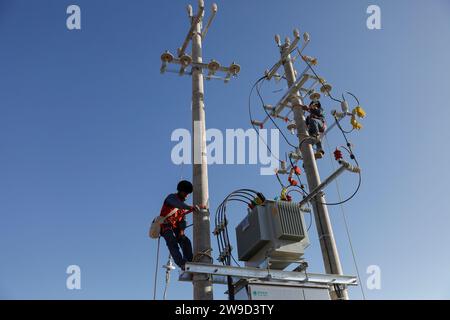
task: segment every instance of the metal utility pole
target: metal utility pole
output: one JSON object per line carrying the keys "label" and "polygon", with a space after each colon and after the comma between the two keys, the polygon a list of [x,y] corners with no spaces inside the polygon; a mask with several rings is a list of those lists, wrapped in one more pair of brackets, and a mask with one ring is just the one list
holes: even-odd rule
{"label": "metal utility pole", "polygon": [[[321,192],[312,201],[317,229],[326,273],[331,274],[342,275],[342,269],[328,212],[323,191]],[[303,163],[307,179],[310,192],[319,186],[321,182],[315,157],[311,143],[300,143],[309,136],[302,107],[303,103],[301,95],[297,93],[291,96],[291,102],[299,140],[303,159]],[[291,47],[290,39],[287,37],[285,43],[280,46],[282,61],[288,86],[291,87],[296,81],[296,75],[290,53]],[[346,288],[336,287],[331,292],[332,299],[348,299],[348,293]]]}
{"label": "metal utility pole", "polygon": [[[176,58],[167,51],[161,56],[162,63],[161,72],[167,72],[167,65],[171,63],[178,64],[181,68],[177,73],[192,76],[192,119],[193,137],[192,141],[193,175],[193,184],[194,188],[193,199],[194,204],[209,205],[208,176],[206,144],[206,132],[204,102],[204,70],[209,70],[206,79],[221,79],[227,82],[240,71],[240,66],[234,63],[227,67],[223,67],[217,61],[212,60],[207,64],[203,63],[202,52],[202,43],[217,12],[217,5],[213,4],[212,13],[204,29],[202,25],[205,8],[203,0],[198,0],[198,13],[194,17],[192,6],[188,5],[188,13],[191,25],[183,44],[178,50],[178,57]],[[209,208],[193,215],[193,246],[195,262],[211,264],[210,216]],[[193,273],[193,291],[195,300],[213,300],[212,280],[208,274]],[[185,53],[190,41],[192,41],[192,56]],[[218,72],[225,72],[225,77],[214,76]],[[191,65],[191,73],[185,71]]]}

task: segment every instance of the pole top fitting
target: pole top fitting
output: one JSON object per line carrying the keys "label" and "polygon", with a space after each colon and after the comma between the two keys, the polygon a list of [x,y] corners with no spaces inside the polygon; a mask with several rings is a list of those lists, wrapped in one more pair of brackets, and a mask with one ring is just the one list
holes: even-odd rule
{"label": "pole top fitting", "polygon": [[275,41],[278,46],[281,46],[281,39],[279,34],[276,34],[275,37]]}
{"label": "pole top fitting", "polygon": [[213,13],[217,13],[218,9],[218,5],[215,3],[213,3],[212,6],[212,11]]}
{"label": "pole top fitting", "polygon": [[193,9],[192,5],[189,4],[187,7],[188,17],[191,18],[193,17]]}
{"label": "pole top fitting", "polygon": [[291,43],[290,38],[288,37],[286,37],[285,39],[285,43],[288,47]]}
{"label": "pole top fitting", "polygon": [[304,42],[306,43],[310,42],[310,36],[308,32],[305,32],[303,35]]}

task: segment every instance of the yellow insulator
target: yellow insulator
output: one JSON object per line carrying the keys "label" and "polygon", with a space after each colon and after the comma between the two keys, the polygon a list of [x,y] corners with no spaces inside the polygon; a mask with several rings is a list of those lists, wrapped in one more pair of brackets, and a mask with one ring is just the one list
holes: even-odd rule
{"label": "yellow insulator", "polygon": [[285,188],[284,187],[281,191],[280,199],[284,201],[288,200],[287,199],[287,189]]}
{"label": "yellow insulator", "polygon": [[362,129],[362,125],[357,121],[355,116],[352,116],[351,119],[351,121],[350,121],[353,128],[357,130],[358,130]]}
{"label": "yellow insulator", "polygon": [[263,204],[263,200],[261,198],[257,197],[255,199],[254,197],[254,202],[258,205],[259,205]]}
{"label": "yellow insulator", "polygon": [[366,116],[366,112],[365,111],[361,106],[357,106],[354,110],[354,111],[358,117],[363,118]]}

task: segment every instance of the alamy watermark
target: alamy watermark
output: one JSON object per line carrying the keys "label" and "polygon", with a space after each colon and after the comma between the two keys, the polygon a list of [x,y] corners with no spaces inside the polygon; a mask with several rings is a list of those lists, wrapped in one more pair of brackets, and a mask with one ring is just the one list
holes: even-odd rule
{"label": "alamy watermark", "polygon": [[367,267],[366,273],[369,275],[367,279],[366,284],[368,290],[381,290],[381,268],[377,265],[371,265]]}
{"label": "alamy watermark", "polygon": [[69,16],[67,17],[66,24],[68,30],[81,30],[81,8],[77,5],[70,5],[69,7],[68,5],[66,12]]}
{"label": "alamy watermark", "polygon": [[381,28],[381,8],[377,5],[370,5],[367,9],[367,14],[371,15],[367,18],[366,25],[369,30],[380,30]]}
{"label": "alamy watermark", "polygon": [[[259,164],[263,166],[260,170],[260,175],[273,175],[279,163],[279,131],[275,129],[268,130],[264,129],[259,130],[259,134],[255,129],[226,129],[225,134],[221,131],[217,129],[210,129],[206,130],[206,136],[201,137],[200,122],[194,122],[194,137],[192,137],[190,131],[182,128],[174,130],[171,136],[171,141],[178,143],[172,148],[171,157],[172,161],[175,165],[186,164],[199,164],[206,163],[209,165],[231,165],[235,164],[240,165],[248,164],[253,165]],[[202,150],[202,142],[206,142],[206,150]],[[192,149],[192,142],[194,145]]]}
{"label": "alamy watermark", "polygon": [[71,265],[67,267],[66,272],[69,275],[66,280],[66,288],[69,290],[81,290],[81,268],[77,265]]}

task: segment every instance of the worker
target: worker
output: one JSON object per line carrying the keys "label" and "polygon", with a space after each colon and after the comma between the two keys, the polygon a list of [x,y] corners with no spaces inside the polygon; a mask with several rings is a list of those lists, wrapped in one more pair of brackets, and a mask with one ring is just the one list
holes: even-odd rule
{"label": "worker", "polygon": [[[193,186],[191,182],[187,181],[182,181],[178,183],[177,189],[177,193],[171,194],[167,196],[163,204],[160,215],[163,217],[169,215],[174,209],[178,209],[174,214],[167,218],[161,226],[161,235],[165,240],[170,253],[177,265],[184,271],[185,263],[192,261],[193,257],[191,240],[185,235],[186,223],[185,216],[192,212],[197,212],[207,207],[202,205],[190,206],[185,203],[186,199],[193,191]],[[180,251],[181,247],[182,254]]]}
{"label": "worker", "polygon": [[309,112],[309,114],[306,118],[306,123],[309,135],[315,138],[317,142],[315,144],[316,148],[315,155],[316,159],[322,158],[325,153],[322,147],[321,139],[320,134],[324,134],[326,127],[325,116],[320,101],[316,100],[310,102],[310,106],[303,106],[304,110]]}

